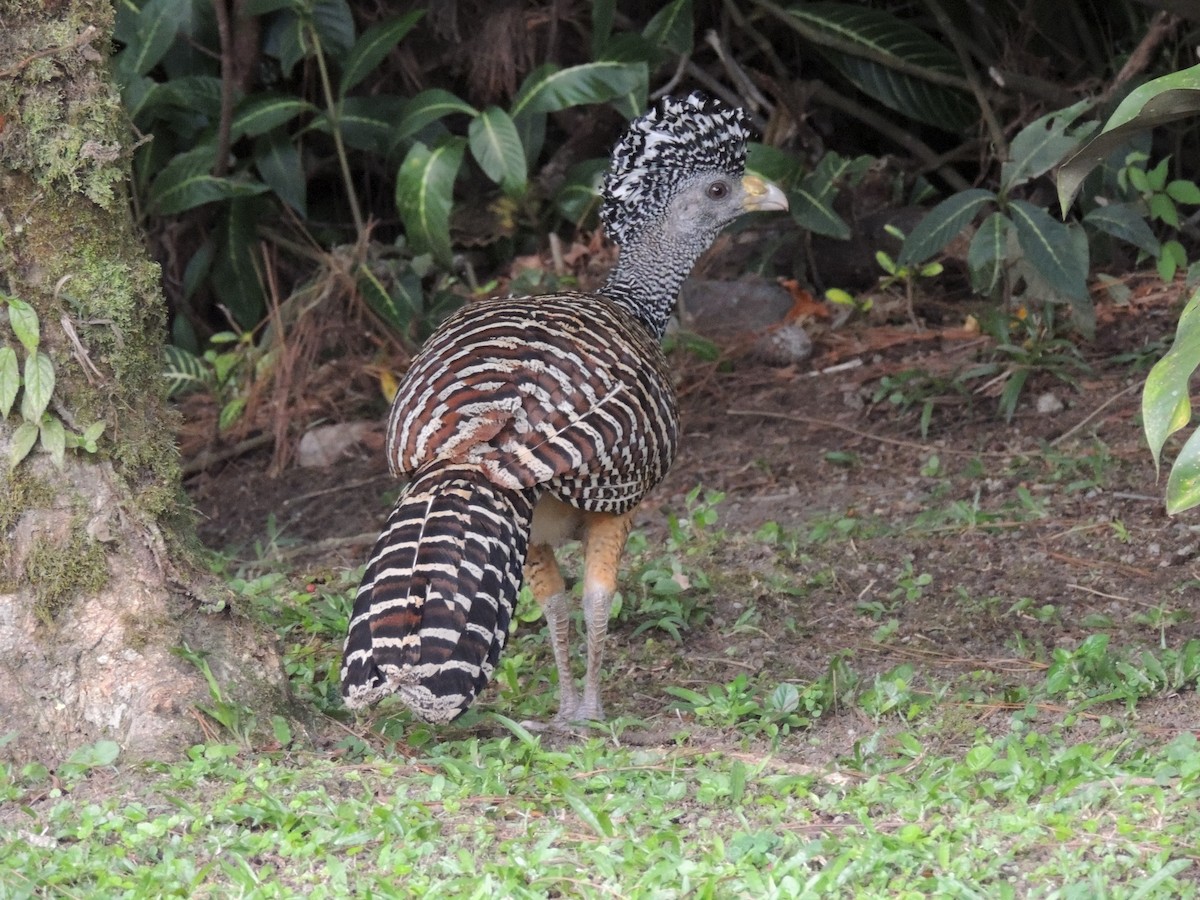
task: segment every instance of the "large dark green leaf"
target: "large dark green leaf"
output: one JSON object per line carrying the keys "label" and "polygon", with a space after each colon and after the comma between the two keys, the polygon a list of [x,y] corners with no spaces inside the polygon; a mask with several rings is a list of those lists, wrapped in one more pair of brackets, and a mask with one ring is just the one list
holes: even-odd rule
{"label": "large dark green leaf", "polygon": [[213,146],[204,146],[177,156],[161,171],[152,184],[149,197],[149,204],[157,215],[173,215],[206,203],[261,194],[268,190],[266,185],[246,178],[218,177],[210,174],[215,152]]}
{"label": "large dark green leaf", "polygon": [[646,63],[633,63],[602,60],[562,69],[551,63],[539,67],[526,78],[512,106],[511,114],[514,119],[523,115],[552,112],[575,106],[605,102],[633,92],[647,79]]}
{"label": "large dark green leaf", "polygon": [[1081,245],[1073,238],[1067,226],[1056,220],[1044,210],[1026,201],[1014,200],[1009,203],[1008,212],[1015,227],[1018,241],[1026,259],[1041,275],[1052,289],[1068,298],[1082,300],[1088,298],[1086,282],[1089,264],[1086,241]]}
{"label": "large dark green leaf", "polygon": [[[883,10],[837,2],[817,2],[791,6],[788,13],[810,26],[883,55],[944,74],[962,75],[956,55],[941,42],[909,23]],[[822,49],[823,53],[844,76],[863,92],[903,115],[948,131],[958,132],[973,125],[978,120],[978,109],[972,98],[964,92],[909,75],[868,58]]]}
{"label": "large dark green leaf", "polygon": [[1115,110],[1098,135],[1082,147],[1063,164],[1057,176],[1060,205],[1065,215],[1086,176],[1132,136],[1144,130],[1200,114],[1200,65],[1151,80],[1131,92]]}
{"label": "large dark green leaf", "polygon": [[656,46],[663,47],[680,56],[691,54],[693,47],[693,36],[694,30],[692,0],[675,0],[654,15],[643,30],[643,36]]}
{"label": "large dark green leaf", "polygon": [[212,122],[216,122],[220,114],[221,102],[221,78],[213,76],[198,75],[173,78],[159,85],[163,101],[168,102],[183,110],[200,115]]}
{"label": "large dark green leaf", "polygon": [[170,49],[178,32],[191,17],[191,0],[149,0],[137,14],[134,20],[134,34],[116,58],[117,71],[136,75],[145,75],[160,62]]}
{"label": "large dark green leaf", "polygon": [[973,220],[987,206],[996,204],[996,196],[989,191],[975,188],[953,194],[930,210],[926,215],[911,231],[906,238],[896,261],[902,266],[919,265],[937,254]]}
{"label": "large dark green leaf", "polygon": [[998,285],[1008,256],[1007,245],[1011,224],[1007,217],[998,212],[993,212],[984,221],[971,241],[968,250],[967,263],[973,289],[978,293],[985,296],[991,295]]}
{"label": "large dark green leaf", "polygon": [[401,142],[410,138],[426,126],[433,122],[452,114],[459,113],[475,116],[479,114],[475,108],[448,91],[438,88],[433,88],[422,92],[414,97],[405,105],[403,116],[391,134],[391,144],[393,148]]}
{"label": "large dark green leaf", "polygon": [[398,18],[374,26],[366,31],[353,46],[345,62],[339,87],[340,95],[344,97],[347,92],[359,83],[379,65],[387,55],[417,23],[426,11],[422,9],[415,9]]}
{"label": "large dark green leaf", "polygon": [[[391,149],[394,123],[402,118],[406,100],[393,95],[376,95],[372,96],[351,96],[341,102],[337,120],[344,142],[350,147],[385,156]],[[327,112],[315,117],[310,128],[326,133],[332,133],[334,127]]]}
{"label": "large dark green leaf", "polygon": [[600,204],[599,188],[609,160],[597,158],[584,161],[573,166],[568,170],[555,198],[556,206],[561,216],[567,221],[580,225]]}
{"label": "large dark green leaf", "polygon": [[615,0],[594,0],[591,4],[592,26],[591,30],[592,40],[592,58],[599,58],[605,55],[605,50],[612,32],[616,5]]}
{"label": "large dark green leaf", "polygon": [[1130,203],[1112,203],[1104,206],[1098,206],[1084,217],[1084,222],[1118,239],[1132,244],[1149,255],[1158,256],[1162,245],[1149,226],[1144,215],[1136,210]]}
{"label": "large dark green leaf", "polygon": [[844,158],[835,153],[827,153],[814,170],[803,178],[795,189],[788,192],[791,214],[794,220],[809,231],[839,239],[847,239],[850,235],[850,226],[834,211],[833,204],[840,184],[844,181],[854,182],[860,176],[870,161],[868,157]]}
{"label": "large dark green leaf", "polygon": [[281,9],[290,8],[296,10],[302,9],[305,5],[304,0],[247,0],[241,10],[245,16],[263,16]]}
{"label": "large dark green leaf", "polygon": [[520,138],[512,121],[503,110],[495,106],[490,106],[471,122],[468,135],[471,152],[480,167],[488,177],[509,193],[517,193],[524,188],[526,181],[526,160]]}
{"label": "large dark green leaf", "polygon": [[346,0],[316,0],[309,13],[312,26],[320,39],[323,51],[335,60],[344,63],[355,43],[355,28],[352,12]]}
{"label": "large dark green leaf", "polygon": [[246,330],[254,328],[262,320],[265,310],[264,295],[261,278],[260,251],[256,224],[262,212],[262,204],[253,198],[232,200],[229,205],[227,214],[217,230],[214,243],[216,249],[211,272],[211,283],[221,302],[232,314],[239,327]]}
{"label": "large dark green leaf", "polygon": [[419,142],[414,144],[401,165],[397,176],[396,203],[410,242],[417,252],[430,252],[442,265],[450,265],[452,258],[449,225],[454,185],[467,143],[463,138],[452,137],[433,149]]}
{"label": "large dark green leaf", "polygon": [[787,189],[799,183],[804,175],[804,164],[799,156],[768,145],[753,142],[748,145],[746,169],[774,183],[782,188]]}
{"label": "large dark green leaf", "polygon": [[292,207],[303,219],[306,215],[307,184],[299,150],[291,137],[282,131],[260,138],[255,144],[254,159],[255,165],[262,179],[278,197]]}
{"label": "large dark green leaf", "polygon": [[235,139],[245,136],[257,136],[265,133],[304,113],[315,111],[315,107],[303,100],[290,95],[273,93],[261,93],[248,96],[236,107],[231,126],[231,137]]}
{"label": "large dark green leaf", "polygon": [[424,304],[420,277],[408,267],[391,275],[387,285],[365,265],[359,268],[357,280],[359,291],[373,311],[399,333],[406,334],[415,316],[419,314]]}
{"label": "large dark green leaf", "polygon": [[314,34],[319,41],[324,55],[340,64],[347,59],[355,38],[353,18],[345,0],[316,0],[316,2],[300,2],[289,4],[291,8],[270,19],[264,41],[264,51],[279,60],[283,75],[290,76],[295,64],[315,52]]}
{"label": "large dark green leaf", "polygon": [[1091,106],[1091,100],[1083,100],[1068,108],[1054,111],[1037,119],[1022,129],[1013,139],[1009,149],[1009,160],[1001,166],[1000,191],[1005,197],[1016,186],[1027,182],[1043,174],[1059,163],[1078,146],[1096,126],[1094,122],[1089,122],[1069,131],[1076,119]]}

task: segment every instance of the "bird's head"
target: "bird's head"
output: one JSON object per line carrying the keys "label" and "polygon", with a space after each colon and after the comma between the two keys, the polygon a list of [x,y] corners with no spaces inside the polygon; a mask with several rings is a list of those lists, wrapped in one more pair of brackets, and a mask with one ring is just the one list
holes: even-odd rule
{"label": "bird's head", "polygon": [[673,243],[702,243],[705,247],[725,225],[746,212],[788,209],[786,197],[779,188],[754,175],[745,176],[746,144],[751,135],[747,113],[695,92],[684,98],[663,97],[648,113],[633,121],[613,150],[611,164],[604,182],[601,216],[610,239],[625,247],[634,243],[648,226],[660,230],[660,236]]}

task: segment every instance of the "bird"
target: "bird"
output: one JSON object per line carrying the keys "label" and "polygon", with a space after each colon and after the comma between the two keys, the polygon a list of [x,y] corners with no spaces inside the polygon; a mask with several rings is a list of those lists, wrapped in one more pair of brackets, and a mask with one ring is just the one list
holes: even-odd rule
{"label": "bird", "polygon": [[[391,473],[408,479],[370,555],[350,616],[341,671],[343,701],[358,710],[394,693],[423,721],[446,724],[461,715],[491,679],[509,634],[511,615],[524,580],[545,615],[558,675],[558,708],[551,727],[604,719],[600,671],[620,561],[638,504],[665,476],[676,455],[680,429],[675,391],[661,343],[682,282],[722,229],[746,212],[787,210],[787,197],[779,187],[744,170],[750,117],[741,109],[695,91],[683,97],[666,96],[630,124],[613,149],[602,187],[601,221],[619,253],[615,266],[599,291],[496,298],[468,303],[439,326],[416,355],[399,386],[389,418],[385,443]],[[569,635],[573,600],[556,560],[555,546],[578,538],[584,547],[582,613],[586,632],[586,666],[581,693],[572,672]]]}

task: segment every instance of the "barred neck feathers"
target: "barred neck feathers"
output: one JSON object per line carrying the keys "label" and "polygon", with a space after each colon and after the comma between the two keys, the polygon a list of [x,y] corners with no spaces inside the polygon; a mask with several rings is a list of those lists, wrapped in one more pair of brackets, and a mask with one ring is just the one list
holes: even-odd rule
{"label": "barred neck feathers", "polygon": [[696,92],[683,99],[664,97],[651,111],[633,122],[613,150],[610,168],[605,180],[601,216],[610,238],[620,246],[620,257],[602,292],[628,309],[645,324],[649,332],[661,338],[681,286],[695,262],[726,224],[747,210],[741,180],[745,168],[746,142],[750,135],[746,114]]}

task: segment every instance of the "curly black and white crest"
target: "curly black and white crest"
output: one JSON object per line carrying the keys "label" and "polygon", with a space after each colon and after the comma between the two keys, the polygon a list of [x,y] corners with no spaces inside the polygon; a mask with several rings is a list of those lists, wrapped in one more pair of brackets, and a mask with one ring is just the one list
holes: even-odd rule
{"label": "curly black and white crest", "polygon": [[601,217],[610,238],[619,244],[625,243],[644,222],[652,220],[664,210],[681,183],[699,172],[720,172],[739,177],[744,172],[747,140],[751,135],[748,115],[742,109],[730,107],[698,91],[684,98],[663,97],[648,113],[633,121],[625,134],[613,149],[610,167],[604,182]]}

